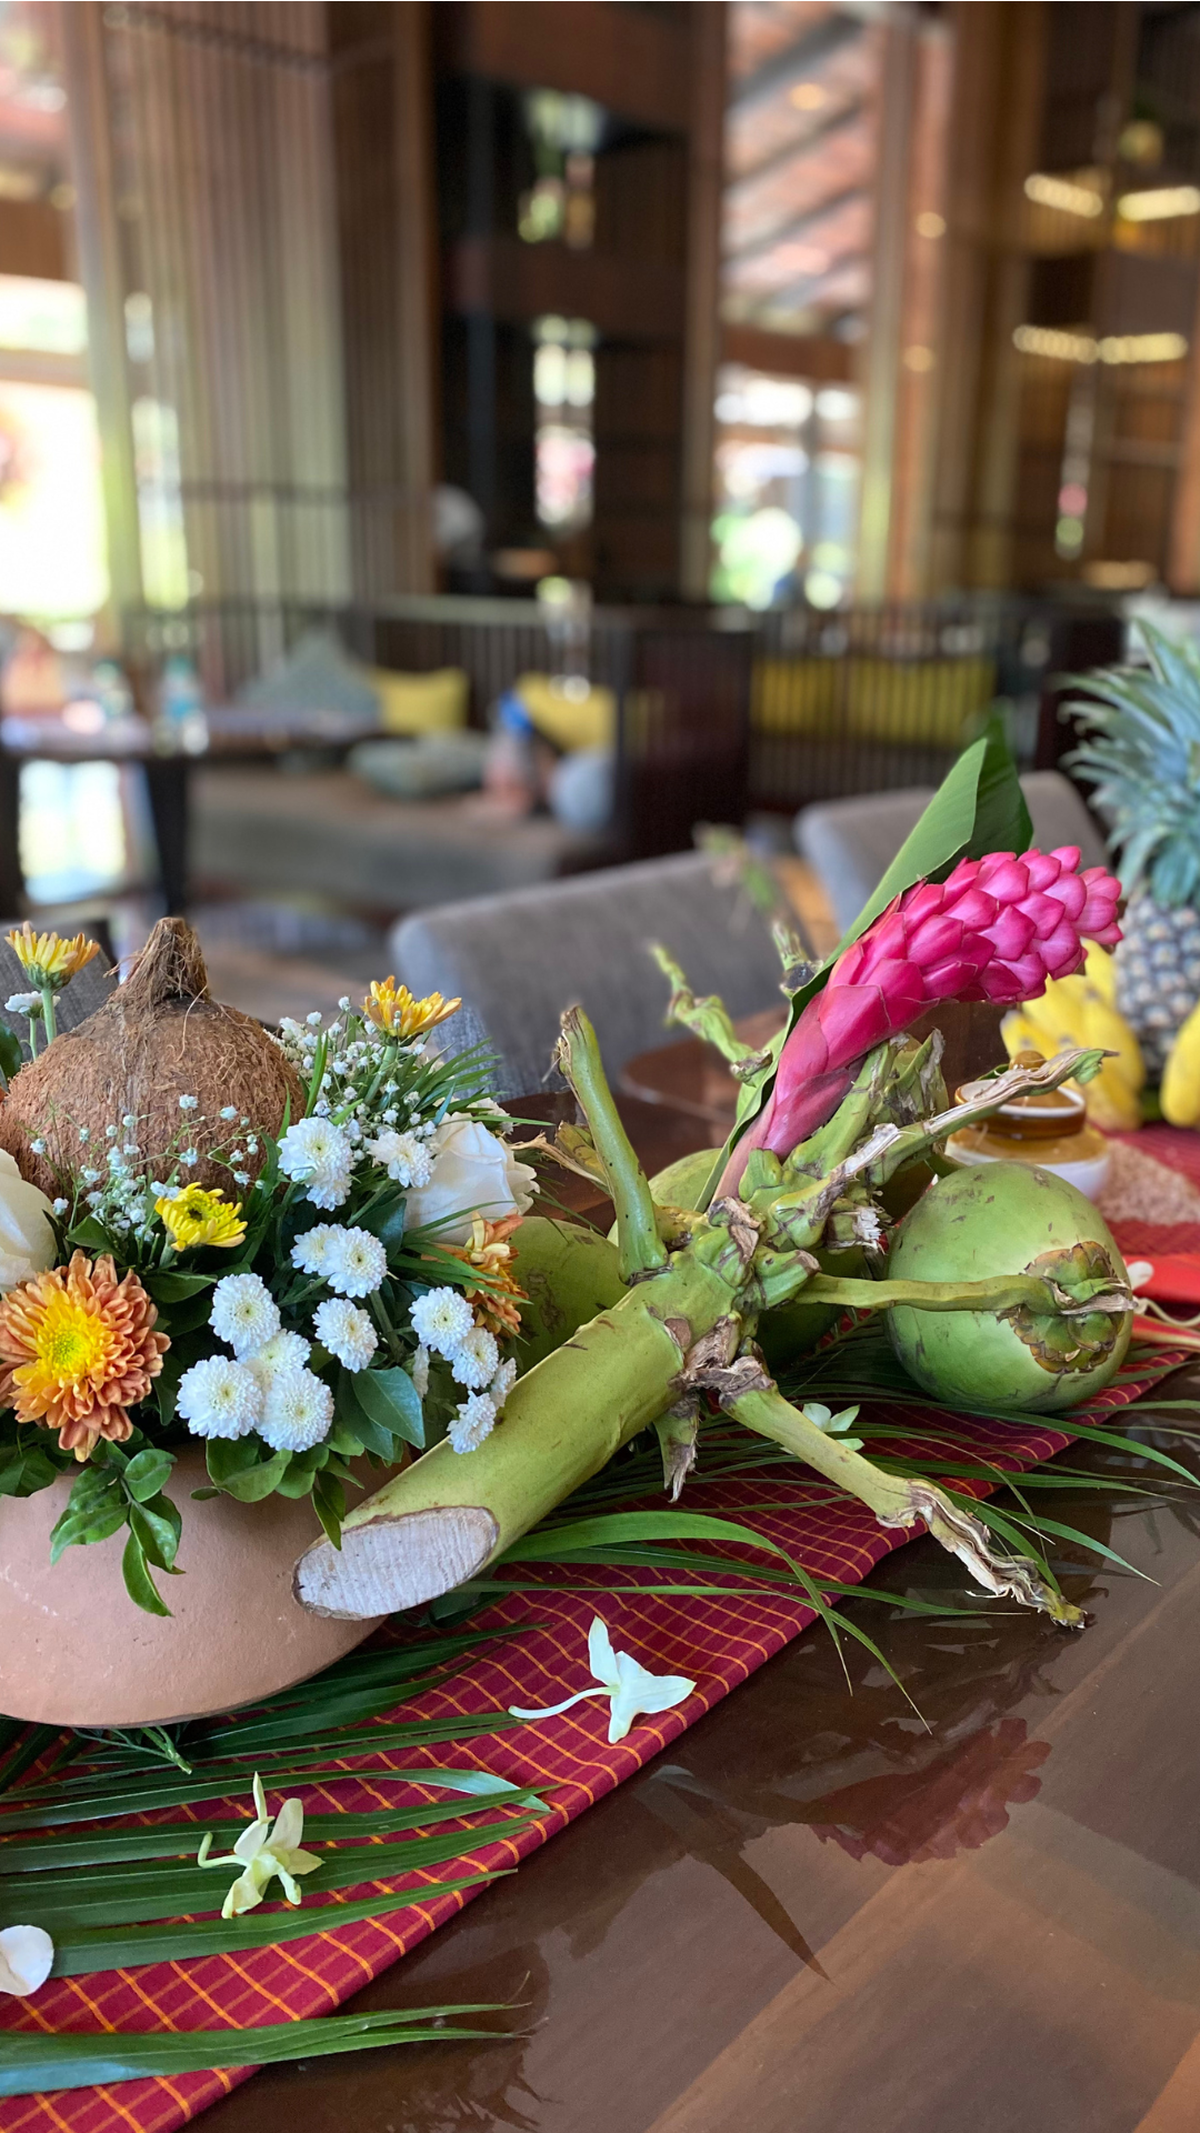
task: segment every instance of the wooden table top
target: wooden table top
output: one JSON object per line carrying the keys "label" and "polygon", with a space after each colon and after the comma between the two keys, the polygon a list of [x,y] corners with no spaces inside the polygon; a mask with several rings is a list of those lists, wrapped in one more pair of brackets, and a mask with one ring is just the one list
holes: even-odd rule
{"label": "wooden table top", "polygon": [[[879,1568],[850,1609],[903,1677],[920,1717],[861,1647],[846,1650],[853,1695],[824,1631],[809,1630],[651,1764],[350,2003],[354,2009],[485,1999],[512,2003],[511,2034],[488,2044],[414,2047],[264,2071],[205,2116],[214,2133],[492,2133],[965,2133],[1195,2133],[1200,2124],[1200,1560],[1193,1513],[1068,1489],[1056,1512],[1127,1558],[1133,1569],[1064,1575],[1066,1590],[1092,1612],[1089,1628],[1072,1636],[1000,1603],[959,1622],[902,1619],[878,1604],[891,1591],[963,1603],[962,1573],[932,1542],[910,1543]],[[690,1123],[659,1105],[622,1099],[628,1126],[650,1168],[680,1151]],[[546,1117],[547,1098],[512,1108]],[[1103,1454],[1071,1457],[1104,1474]],[[693,1117],[692,1145],[709,1137]]]}

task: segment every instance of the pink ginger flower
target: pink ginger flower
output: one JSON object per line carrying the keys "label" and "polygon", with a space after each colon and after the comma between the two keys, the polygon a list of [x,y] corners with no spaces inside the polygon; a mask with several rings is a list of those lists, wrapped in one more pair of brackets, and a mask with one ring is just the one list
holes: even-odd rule
{"label": "pink ginger flower", "polygon": [[960,862],[944,884],[919,883],[897,898],[835,964],[826,985],[804,1008],[782,1051],[772,1095],[726,1165],[719,1192],[735,1192],[751,1150],[760,1146],[784,1158],[828,1119],[846,1095],[866,1054],[886,1039],[901,1034],[929,1007],[944,1000],[988,1000],[1007,1006],[1039,996],[1049,978],[1063,978],[1083,967],[1084,937],[1111,948],[1122,938],[1115,917],[1121,884],[1100,866],[1078,872],[1080,849],[1065,846],[1050,853],[998,854]]}

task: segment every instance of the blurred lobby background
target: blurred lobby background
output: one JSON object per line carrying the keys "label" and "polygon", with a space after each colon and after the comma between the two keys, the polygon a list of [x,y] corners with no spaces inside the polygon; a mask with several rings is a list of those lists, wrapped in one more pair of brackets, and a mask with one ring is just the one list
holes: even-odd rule
{"label": "blurred lobby background", "polygon": [[80,915],[126,953],[164,906],[195,914],[220,992],[266,1017],[328,1002],[386,955],[386,930],[405,915],[686,850],[703,824],[731,825],[769,857],[821,948],[838,888],[794,854],[793,818],[815,803],[932,785],[996,705],[1024,770],[1055,770],[1072,738],[1058,716],[1060,674],[1119,656],[1137,613],[1200,629],[1200,6],[1116,0],[845,0],[339,0],[339,4],[0,0],[0,914]]}

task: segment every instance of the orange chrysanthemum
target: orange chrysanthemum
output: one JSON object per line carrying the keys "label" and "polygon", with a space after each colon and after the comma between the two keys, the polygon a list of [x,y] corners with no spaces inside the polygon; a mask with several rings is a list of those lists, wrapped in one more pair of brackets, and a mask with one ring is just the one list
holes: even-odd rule
{"label": "orange chrysanthemum", "polygon": [[512,1248],[508,1240],[523,1218],[517,1212],[493,1223],[478,1214],[473,1217],[471,1242],[464,1246],[443,1246],[442,1250],[478,1270],[484,1279],[479,1285],[464,1284],[464,1295],[472,1305],[477,1323],[499,1336],[520,1333],[520,1303],[528,1300],[527,1294],[517,1283],[511,1267]]}
{"label": "orange chrysanthemum", "polygon": [[19,1423],[41,1422],[59,1432],[60,1445],[83,1463],[99,1440],[124,1441],[133,1429],[128,1410],[146,1398],[170,1342],[167,1336],[152,1331],[158,1314],[137,1275],[131,1271],[118,1281],[112,1257],[105,1255],[92,1262],[78,1249],[66,1268],[56,1267],[12,1289],[0,1302],[0,1405],[12,1405]]}

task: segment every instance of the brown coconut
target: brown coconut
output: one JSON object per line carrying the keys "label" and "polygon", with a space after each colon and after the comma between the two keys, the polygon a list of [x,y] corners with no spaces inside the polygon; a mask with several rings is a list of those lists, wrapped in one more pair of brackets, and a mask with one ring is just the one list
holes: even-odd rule
{"label": "brown coconut", "polygon": [[[166,918],[156,926],[124,985],[93,1015],[53,1043],[15,1075],[0,1110],[0,1145],[12,1155],[25,1178],[53,1198],[86,1163],[103,1170],[112,1124],[124,1139],[123,1117],[137,1117],[136,1137],[147,1173],[159,1176],[172,1148],[195,1145],[202,1159],[185,1174],[208,1188],[231,1189],[228,1168],[204,1159],[214,1147],[244,1146],[245,1129],[272,1137],[280,1131],[287,1106],[294,1121],[304,1114],[305,1092],[298,1075],[267,1031],[250,1016],[213,1000],[195,931],[180,918]],[[266,1155],[263,1145],[240,1166],[256,1175]],[[181,1112],[179,1098],[186,1093],[198,1097],[197,1109]],[[237,1121],[221,1120],[220,1110],[235,1105]],[[34,1139],[45,1142],[45,1155],[32,1152]],[[242,1116],[251,1119],[251,1129],[238,1128]]]}

